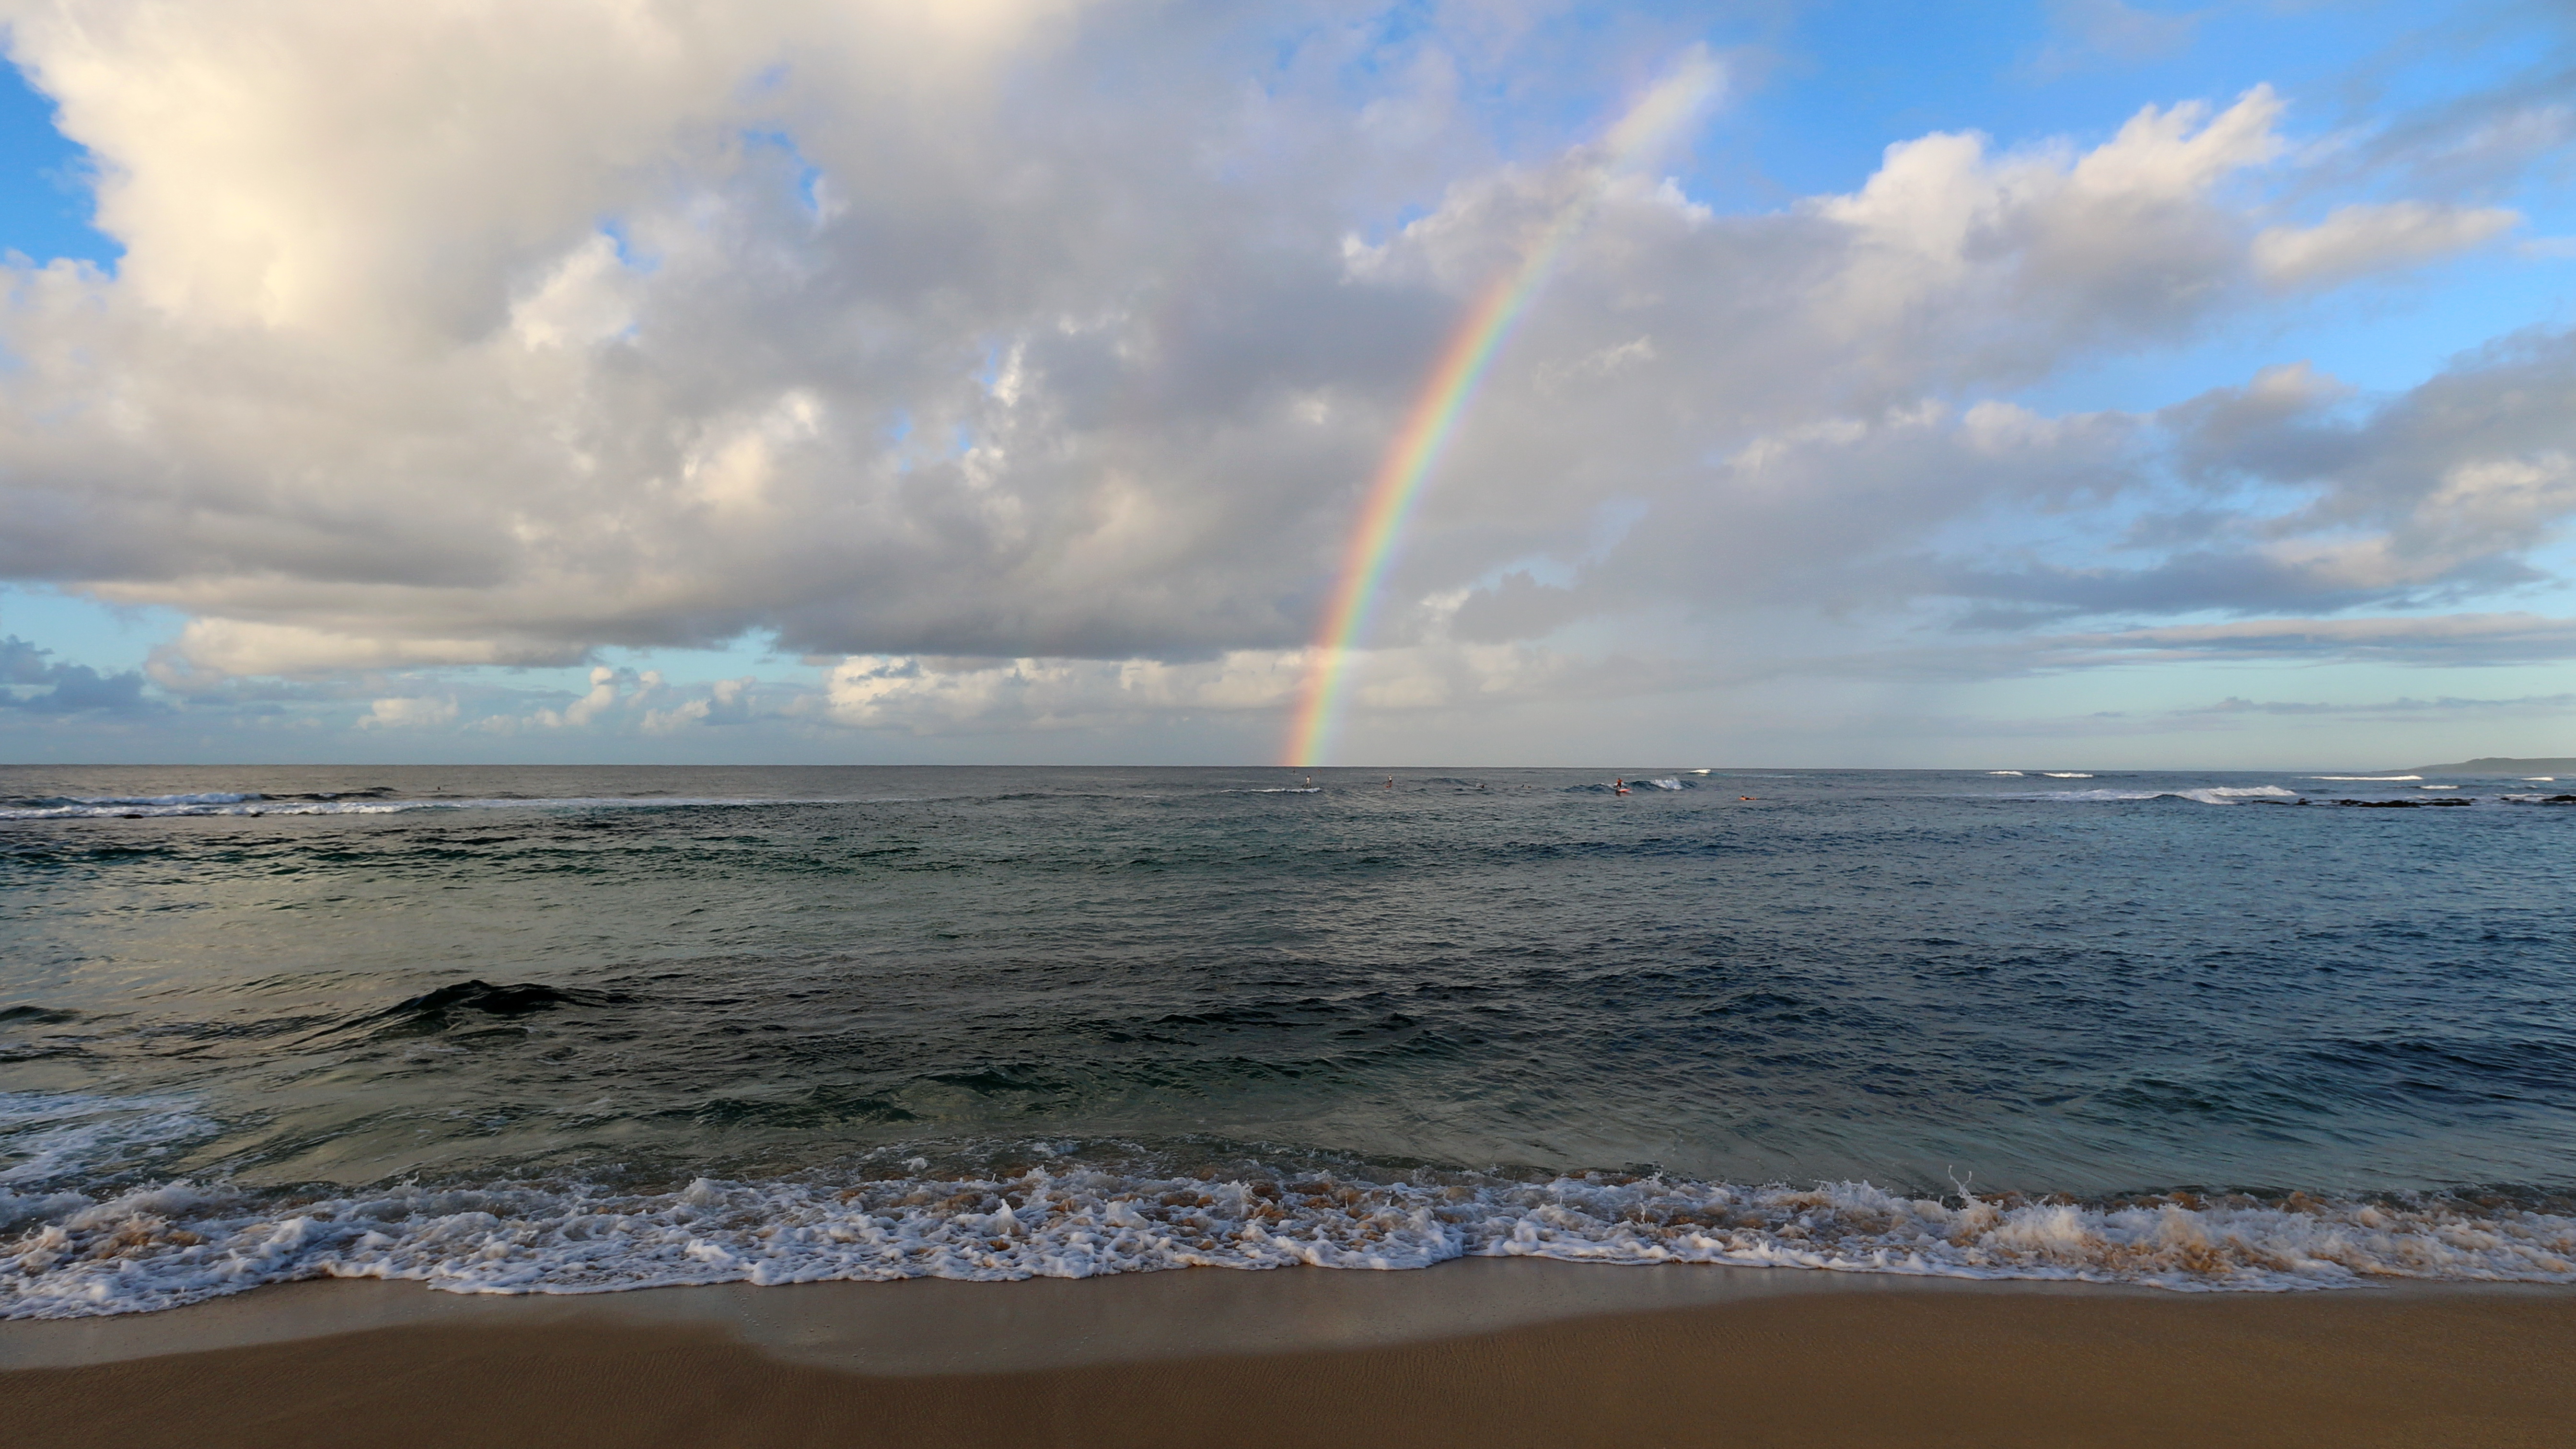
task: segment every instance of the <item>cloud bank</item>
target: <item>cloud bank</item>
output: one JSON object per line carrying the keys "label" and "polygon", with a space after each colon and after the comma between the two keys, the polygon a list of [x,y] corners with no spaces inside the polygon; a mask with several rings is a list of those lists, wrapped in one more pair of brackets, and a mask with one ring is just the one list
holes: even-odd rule
{"label": "cloud bank", "polygon": [[[1375,459],[1469,297],[1516,263],[1591,179],[1597,121],[1512,152],[1474,124],[1473,82],[1530,62],[1537,20],[1392,38],[1365,8],[1085,3],[450,4],[2,5],[12,55],[99,164],[98,225],[126,248],[117,266],[11,264],[0,322],[0,577],[188,616],[152,663],[152,687],[183,703],[273,680],[374,695],[357,723],[374,731],[698,730],[753,716],[918,735],[1284,711]],[[1956,668],[2002,672],[2116,655],[2462,647],[2564,659],[2563,626],[2387,619],[2532,584],[2576,504],[2576,336],[2542,327],[2502,339],[2407,392],[2365,396],[2299,361],[2140,411],[2050,412],[2009,395],[2095,356],[2183,343],[2228,318],[2494,249],[2524,222],[2454,175],[2563,151],[2541,103],[2437,125],[2367,161],[2294,133],[2283,96],[2264,87],[2146,107],[2096,141],[2006,145],[1967,131],[1900,137],[1852,190],[1722,211],[1652,167],[1618,176],[1498,363],[1408,535],[1358,705],[1389,712],[1706,682],[1752,663],[1692,656],[1692,634],[1765,609],[1939,623]],[[822,663],[811,685],[678,687],[601,667],[578,699],[488,710],[435,670],[585,665],[604,649],[707,648],[751,634]],[[2196,22],[2100,5],[2062,7],[2061,30],[2088,46],[2184,47]],[[11,707],[67,709],[128,686],[15,662]],[[1604,644],[1647,620],[1661,656],[1603,673]],[[2352,199],[2357,176],[2417,193]]]}

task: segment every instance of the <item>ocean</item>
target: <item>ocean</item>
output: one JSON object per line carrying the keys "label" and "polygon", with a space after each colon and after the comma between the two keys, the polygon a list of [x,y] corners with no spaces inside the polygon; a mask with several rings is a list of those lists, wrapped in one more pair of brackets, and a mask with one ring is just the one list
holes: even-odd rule
{"label": "ocean", "polygon": [[1068,1276],[1187,1267],[1409,1269],[1468,1254],[2286,1290],[2410,1278],[2576,1282],[2576,803],[2557,781],[2242,773],[1780,771],[1618,766],[1590,769],[8,767],[0,770],[0,1316],[57,1317],[151,1310],[294,1278],[376,1276],[477,1293],[577,1292],[680,1283]]}

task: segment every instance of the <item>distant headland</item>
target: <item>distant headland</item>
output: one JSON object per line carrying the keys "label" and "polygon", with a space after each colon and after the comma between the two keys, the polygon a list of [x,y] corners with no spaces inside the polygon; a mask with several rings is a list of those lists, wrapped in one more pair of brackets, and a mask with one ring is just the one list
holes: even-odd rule
{"label": "distant headland", "polygon": [[2536,758],[2485,757],[2458,763],[2406,767],[2400,772],[2427,775],[2507,775],[2576,774],[2576,758],[2566,757]]}

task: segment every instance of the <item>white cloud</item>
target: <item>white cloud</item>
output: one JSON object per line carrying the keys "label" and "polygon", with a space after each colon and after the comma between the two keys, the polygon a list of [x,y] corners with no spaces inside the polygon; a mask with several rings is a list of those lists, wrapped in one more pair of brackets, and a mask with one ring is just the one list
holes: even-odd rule
{"label": "white cloud", "polygon": [[[29,366],[2,383],[12,529],[0,567],[196,618],[173,648],[189,669],[239,675],[446,664],[562,664],[603,645],[701,645],[767,626],[797,651],[1173,659],[1301,644],[1372,458],[1456,309],[1586,175],[1590,152],[1467,177],[1353,275],[1330,171],[1234,187],[1202,158],[1276,143],[1223,73],[1175,72],[1127,104],[1088,100],[1078,136],[1038,97],[1091,92],[1060,14],[984,23],[934,49],[952,84],[925,85],[892,10],[827,27],[799,6],[754,7],[710,32],[689,11],[551,12],[510,43],[444,9],[390,19],[369,52],[443,58],[386,72],[346,65],[356,19],[277,1],[244,17],[108,7],[77,27],[43,11],[17,21],[16,45],[116,177],[100,217],[129,247],[119,275],[31,272],[1,326]],[[2228,291],[2244,260],[2216,182],[2273,154],[2273,99],[2257,91],[2227,110],[2148,109],[2096,151],[1989,154],[1975,137],[1900,145],[1864,190],[1760,217],[1717,218],[1656,177],[1617,178],[1488,392],[1408,555],[1407,595],[1454,587],[1581,527],[1608,473],[1688,494],[1692,458],[1778,429],[1981,379],[2028,376],[2086,338],[2172,329]],[[224,113],[207,132],[161,125],[175,95]],[[1307,111],[1315,166],[1349,139]],[[797,58],[773,85],[751,84],[790,37]],[[1024,105],[971,80],[1007,65]]]}
{"label": "white cloud", "polygon": [[[540,729],[584,728],[622,705],[633,705],[640,695],[658,688],[663,683],[658,672],[638,676],[634,670],[621,671],[604,666],[594,666],[589,675],[591,687],[587,693],[561,710],[538,709],[529,716],[528,723]],[[631,693],[621,698],[620,685],[628,687]]]}
{"label": "white cloud", "polygon": [[[1699,677],[1683,662],[1586,673],[1605,649],[1552,636],[1650,616],[1677,658],[1740,613],[1985,609],[2026,629],[2264,609],[2302,617],[2519,582],[2575,502],[2566,347],[2544,336],[2397,397],[2356,401],[2304,364],[2172,408],[2055,413],[2002,395],[2103,355],[2184,342],[2303,288],[2455,253],[2511,226],[2514,213],[2442,199],[2354,202],[2309,228],[2269,227],[2316,153],[2291,146],[2275,92],[2143,107],[2095,146],[1944,133],[1898,139],[1852,190],[1731,213],[1646,170],[1607,175],[1589,134],[1499,157],[1467,109],[1495,66],[1548,75],[1574,62],[1512,50],[1534,24],[1440,16],[1392,41],[1358,10],[1055,3],[447,4],[0,2],[12,48],[103,168],[99,222],[126,247],[116,269],[18,268],[0,315],[0,575],[190,616],[151,667],[162,690],[212,702],[232,681],[474,666],[556,666],[771,633],[782,651],[841,659],[815,694],[733,680],[696,690],[602,667],[577,699],[464,701],[479,730],[679,735],[728,722],[932,733],[1284,711],[1363,488],[1459,317],[1578,200],[1598,200],[1494,363],[1417,512],[1352,697],[1371,710],[1435,711]],[[2060,29],[2099,49],[2176,47],[2192,21],[2104,4],[2061,8]],[[2539,100],[2422,145],[2554,145]]]}
{"label": "white cloud", "polygon": [[[821,697],[796,713],[835,726],[926,735],[1015,731],[1125,731],[1156,722],[1203,718],[1267,721],[1294,703],[1314,656],[1302,649],[1232,651],[1218,659],[1177,663],[1056,659],[983,660],[861,655],[833,667]],[[1436,715],[1469,713],[1575,695],[1604,700],[1670,689],[1678,682],[1667,667],[1618,655],[1584,658],[1530,644],[1480,644],[1441,640],[1402,647],[1353,651],[1346,663],[1346,690],[1374,711]]]}
{"label": "white cloud", "polygon": [[634,306],[630,295],[634,279],[619,256],[614,238],[598,233],[566,255],[535,288],[512,301],[509,314],[511,330],[522,344],[532,349],[549,346],[581,346],[602,342],[620,334],[633,324]]}
{"label": "white cloud", "polygon": [[[157,683],[177,689],[182,671],[205,671],[221,676],[316,676],[363,669],[397,668],[427,664],[482,664],[529,665],[565,663],[582,651],[572,644],[495,638],[404,638],[295,624],[263,623],[219,618],[191,620],[167,649],[156,654],[153,667]],[[119,600],[119,590],[103,587],[102,596]]]}
{"label": "white cloud", "polygon": [[719,680],[710,685],[708,695],[663,709],[646,709],[640,718],[640,728],[645,734],[660,735],[673,734],[696,726],[735,724],[750,719],[751,691],[758,682],[754,676]]}
{"label": "white cloud", "polygon": [[2271,227],[2254,238],[2252,255],[2257,272],[2272,286],[2292,286],[2339,280],[2377,270],[2424,263],[2473,247],[2502,233],[2522,219],[2517,212],[2498,208],[2466,208],[2401,202],[2381,204],[2351,204],[2337,208],[2322,222],[2309,228]]}
{"label": "white cloud", "polygon": [[386,730],[425,730],[451,725],[456,719],[460,710],[455,698],[408,697],[376,698],[371,704],[369,712],[358,720],[358,728]]}
{"label": "white cloud", "polygon": [[1293,651],[1235,651],[1216,661],[1171,664],[1148,660],[1100,661],[1027,658],[1003,661],[949,660],[867,655],[841,661],[828,675],[822,705],[823,717],[838,725],[929,734],[958,730],[1051,729],[1100,726],[1151,715],[1272,710],[1286,705],[1303,674],[1304,655]]}

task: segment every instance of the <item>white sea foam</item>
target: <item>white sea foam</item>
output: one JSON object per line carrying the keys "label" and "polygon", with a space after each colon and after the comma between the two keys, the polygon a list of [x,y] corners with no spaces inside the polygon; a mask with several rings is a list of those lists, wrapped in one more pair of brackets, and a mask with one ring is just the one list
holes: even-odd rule
{"label": "white sea foam", "polygon": [[1677,777],[1647,779],[1643,783],[1658,789],[1672,791],[1678,791],[1686,788]]}
{"label": "white sea foam", "polygon": [[1003,1180],[747,1183],[700,1179],[675,1192],[636,1195],[512,1183],[480,1189],[401,1188],[274,1205],[177,1181],[101,1201],[56,1194],[34,1228],[0,1251],[0,1317],[76,1317],[162,1308],[275,1282],[325,1277],[405,1278],[457,1293],[574,1293],[719,1282],[1076,1277],[1182,1267],[1408,1269],[1462,1256],[1523,1256],[1617,1264],[1708,1263],[1981,1278],[2063,1279],[2206,1290],[2318,1289],[2387,1278],[2576,1282],[2576,1219],[2524,1209],[2350,1201],[2170,1198],[2118,1204],[1916,1199],[1861,1183],[1750,1187],[1589,1175],[1542,1182],[1439,1183],[1129,1177],[1068,1166]]}
{"label": "white sea foam", "polygon": [[[146,1162],[216,1134],[218,1125],[195,1112],[194,1103],[179,1097],[112,1097],[81,1093],[0,1092],[0,1152],[6,1152],[0,1170],[0,1232],[29,1222],[41,1223],[88,1207],[90,1198],[48,1187],[86,1172]],[[1,1264],[11,1249],[0,1249]]]}
{"label": "white sea foam", "polygon": [[2304,777],[2305,778],[2326,781],[2394,783],[2416,781],[2424,778],[2418,775],[2362,776],[2321,775]]}
{"label": "white sea foam", "polygon": [[256,792],[201,792],[144,796],[83,797],[73,802],[93,805],[158,806],[224,805],[261,800],[264,796]]}
{"label": "white sea foam", "polygon": [[2045,777],[2056,779],[2087,779],[2094,778],[2093,774],[2080,772],[2042,772]]}
{"label": "white sea foam", "polygon": [[2421,784],[2416,787],[2422,790],[2442,791],[2457,790],[2460,786],[2453,784]]}
{"label": "white sea foam", "polygon": [[2016,770],[1992,770],[1985,772],[1988,776],[2010,777],[2022,777],[2024,772]]}
{"label": "white sea foam", "polygon": [[2219,787],[2177,790],[2120,790],[2104,788],[2008,795],[1998,798],[2066,802],[2106,802],[2177,798],[2208,804],[2226,805],[2265,800],[2296,800],[2299,792],[2269,785],[2249,787]]}
{"label": "white sea foam", "polygon": [[377,815],[430,810],[671,808],[789,804],[801,802],[762,799],[626,797],[449,799],[443,798],[337,800],[269,799],[257,794],[208,794],[190,796],[81,798],[0,807],[0,820],[246,816]]}
{"label": "white sea foam", "polygon": [[2542,782],[2544,783],[2555,782],[2556,777],[2520,777],[2527,782]]}
{"label": "white sea foam", "polygon": [[214,1132],[215,1124],[195,1114],[193,1100],[178,1096],[112,1096],[86,1093],[0,1092],[0,1147],[19,1162],[0,1168],[0,1184],[40,1180],[58,1173],[96,1168],[102,1153],[125,1143],[153,1143]]}
{"label": "white sea foam", "polygon": [[420,801],[269,801],[253,796],[229,800],[211,799],[164,803],[94,800],[0,807],[0,820],[25,820],[103,818],[149,818],[226,816],[387,814],[417,809],[465,805],[477,802]]}

